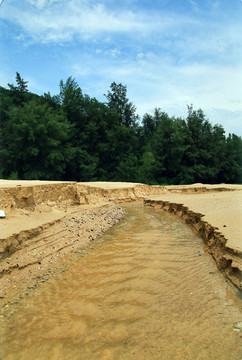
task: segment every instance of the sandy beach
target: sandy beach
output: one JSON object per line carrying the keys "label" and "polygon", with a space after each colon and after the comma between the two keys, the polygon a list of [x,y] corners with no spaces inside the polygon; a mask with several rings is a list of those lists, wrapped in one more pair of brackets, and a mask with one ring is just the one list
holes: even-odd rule
{"label": "sandy beach", "polygon": [[[118,222],[125,214],[120,204],[129,201],[145,201],[146,205],[161,206],[166,210],[176,213],[181,212],[181,205],[190,211],[185,213],[191,219],[186,221],[189,225],[195,213],[202,222],[208,224],[222,240],[219,246],[219,256],[226,260],[237,272],[234,284],[240,288],[241,269],[241,253],[242,249],[240,220],[242,211],[241,205],[242,193],[242,185],[209,185],[197,184],[186,186],[149,186],[144,184],[103,182],[87,183],[39,181],[14,181],[0,180],[0,210],[5,211],[6,217],[0,219],[0,285],[1,291],[0,295],[3,306],[27,286],[36,281],[38,275],[73,251],[102,235],[108,229]],[[174,211],[174,204],[177,204],[178,211]],[[201,223],[196,229],[201,232]],[[171,208],[168,204],[172,204],[173,210]]]}

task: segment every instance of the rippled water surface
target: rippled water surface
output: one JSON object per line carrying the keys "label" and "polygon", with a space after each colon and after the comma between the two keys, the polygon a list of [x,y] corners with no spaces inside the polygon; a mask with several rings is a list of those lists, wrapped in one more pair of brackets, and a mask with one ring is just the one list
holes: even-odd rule
{"label": "rippled water surface", "polygon": [[242,333],[234,331],[234,323],[242,320],[241,311],[241,302],[236,295],[236,291],[229,285],[218,271],[212,259],[204,253],[202,242],[189,228],[173,215],[144,208],[142,204],[127,205],[127,217],[101,239],[91,245],[88,250],[82,250],[69,259],[67,269],[56,279],[51,280],[38,290],[23,298],[20,304],[13,305],[10,315],[1,321],[0,359],[34,360],[63,359],[67,360],[116,359],[209,360],[242,360],[241,343]]}

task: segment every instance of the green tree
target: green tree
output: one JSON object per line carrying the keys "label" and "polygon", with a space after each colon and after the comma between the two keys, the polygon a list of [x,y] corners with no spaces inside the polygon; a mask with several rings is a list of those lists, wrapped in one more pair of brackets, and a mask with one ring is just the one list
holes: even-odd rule
{"label": "green tree", "polygon": [[28,92],[28,81],[24,81],[24,80],[17,71],[16,73],[16,80],[17,86],[15,86],[12,84],[8,84],[9,88],[14,91],[18,91],[22,93]]}
{"label": "green tree", "polygon": [[184,124],[184,120],[169,117],[167,113],[163,112],[157,107],[154,112],[153,121],[155,125],[156,129],[150,141],[150,145],[152,149],[152,152],[155,158],[155,175],[154,173],[156,183],[174,183],[177,181],[180,170],[181,172],[182,165],[181,165],[185,149],[186,149],[185,143]]}
{"label": "green tree", "polygon": [[132,182],[136,182],[138,169],[137,159],[135,155],[132,153],[127,153],[126,155],[121,158],[117,167],[116,172],[114,179],[116,181]]}
{"label": "green tree", "polygon": [[148,145],[146,149],[142,155],[141,160],[141,165],[139,168],[139,174],[138,178],[139,182],[150,184],[154,184],[155,183],[156,163],[155,157],[153,153],[150,145]]}
{"label": "green tree", "polygon": [[146,143],[149,142],[157,129],[157,124],[153,116],[147,113],[143,116],[142,124],[143,126],[143,134],[145,138],[145,141]]}
{"label": "green tree", "polygon": [[59,99],[61,104],[67,113],[69,117],[69,120],[72,120],[71,115],[77,111],[77,112],[80,110],[83,98],[82,91],[75,79],[70,76],[66,81],[65,84],[62,79],[60,82],[60,90]]}
{"label": "green tree", "polygon": [[212,127],[201,109],[194,110],[192,105],[188,107],[188,115],[186,121],[186,125],[185,129],[186,135],[186,150],[183,159],[183,166],[186,173],[186,179],[184,174],[184,180],[186,183],[201,182],[208,182],[210,178],[210,170],[207,166],[212,156],[210,144],[212,136]]}
{"label": "green tree", "polygon": [[131,126],[135,124],[138,118],[136,114],[136,109],[132,102],[131,103],[127,97],[127,87],[121,84],[122,83],[116,84],[116,82],[112,82],[111,86],[110,84],[111,91],[108,91],[107,95],[105,95],[108,101],[108,107],[112,110],[116,112],[118,114],[120,123],[125,126],[127,127]]}
{"label": "green tree", "polygon": [[229,134],[228,138],[226,140],[225,154],[225,158],[221,171],[220,179],[224,182],[241,184],[242,182],[242,138],[234,134]]}
{"label": "green tree", "polygon": [[23,105],[24,102],[30,99],[30,98],[28,95],[28,81],[26,81],[22,78],[18,72],[16,72],[16,80],[17,86],[15,86],[12,84],[8,84],[9,87],[11,92],[12,92],[13,101],[15,105]]}
{"label": "green tree", "polygon": [[59,95],[51,96],[49,92],[39,96],[28,91],[27,82],[16,72],[16,85],[9,84],[9,89],[0,88],[0,177],[32,179],[55,179],[86,181],[104,180],[109,181],[139,181],[151,184],[183,184],[195,182],[230,182],[241,183],[242,170],[242,139],[234,134],[230,135],[226,138],[224,128],[220,125],[212,126],[201,109],[195,110],[189,105],[186,119],[171,117],[159,108],[155,108],[153,114],[145,114],[141,123],[138,122],[135,106],[128,100],[126,86],[113,82],[106,96],[108,103],[103,103],[83,93],[75,79],[70,76],[65,82],[61,79]]}
{"label": "green tree", "polygon": [[68,142],[69,126],[65,116],[61,110],[55,111],[46,104],[42,104],[41,101],[32,100],[20,107],[14,107],[9,110],[9,119],[2,130],[2,136],[4,143],[1,148],[0,155],[5,163],[3,173],[5,177],[10,177],[14,172],[20,179],[53,179],[51,180],[62,179],[64,174],[67,162],[71,160],[72,154],[72,149]]}
{"label": "green tree", "polygon": [[207,173],[207,182],[216,183],[224,182],[224,175],[223,177],[225,163],[227,162],[226,145],[226,138],[224,128],[220,125],[217,124],[212,127],[211,136],[209,140],[209,151],[211,156],[206,163]]}

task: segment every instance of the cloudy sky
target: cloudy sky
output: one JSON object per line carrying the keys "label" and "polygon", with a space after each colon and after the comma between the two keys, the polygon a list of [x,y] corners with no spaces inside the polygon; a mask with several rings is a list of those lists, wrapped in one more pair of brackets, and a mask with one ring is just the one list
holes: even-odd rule
{"label": "cloudy sky", "polygon": [[38,94],[50,91],[51,95],[59,93],[59,83],[61,79],[66,80],[68,76],[74,76],[84,93],[105,102],[103,94],[108,92],[112,81],[127,85],[128,97],[135,105],[140,116],[147,112],[151,114],[155,107],[159,107],[170,115],[186,117],[188,104],[193,104],[195,109],[202,108],[212,124],[219,123],[223,125],[227,133],[232,132],[241,136],[242,130],[242,0],[67,0],[0,0],[0,85],[6,87],[8,83],[14,83],[17,70],[25,80],[29,80],[29,90]]}

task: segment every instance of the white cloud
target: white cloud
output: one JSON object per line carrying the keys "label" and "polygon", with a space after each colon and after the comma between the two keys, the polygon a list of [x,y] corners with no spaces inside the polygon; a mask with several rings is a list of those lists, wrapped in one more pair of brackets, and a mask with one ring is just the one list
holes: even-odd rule
{"label": "white cloud", "polygon": [[28,0],[28,1],[31,5],[35,6],[39,9],[41,9],[45,7],[48,2],[48,0]]}
{"label": "white cloud", "polygon": [[[156,107],[160,107],[171,115],[186,115],[186,104],[193,103],[195,108],[200,107],[217,122],[224,122],[224,126],[228,125],[228,118],[232,119],[229,124],[237,123],[242,112],[241,96],[242,90],[242,67],[241,63],[242,53],[241,41],[242,23],[235,18],[231,19],[221,12],[222,2],[215,0],[204,0],[204,8],[198,0],[187,0],[186,4],[191,3],[193,11],[185,15],[165,8],[155,13],[148,9],[135,8],[131,6],[139,1],[127,0],[119,6],[116,1],[94,0],[20,0],[8,0],[1,9],[0,17],[13,22],[21,30],[17,36],[19,44],[25,44],[27,40],[35,46],[41,43],[42,49],[46,48],[50,49],[49,45],[62,45],[62,50],[56,51],[56,67],[60,68],[58,75],[65,79],[64,69],[67,74],[75,77],[85,92],[103,101],[102,94],[107,91],[112,81],[121,82],[127,85],[129,98],[137,107],[139,115],[150,112]],[[36,81],[36,87],[41,88],[41,81]],[[50,90],[47,84],[45,91]],[[204,17],[207,10],[209,15]],[[170,1],[163,1],[168,5]]]}
{"label": "white cloud", "polygon": [[71,41],[76,36],[82,39],[102,38],[104,33],[114,34],[117,33],[125,33],[131,37],[147,36],[156,32],[166,32],[174,28],[178,28],[190,24],[197,23],[194,19],[170,13],[157,13],[146,11],[133,11],[127,8],[123,9],[117,9],[116,4],[111,8],[106,6],[101,0],[98,2],[92,2],[85,0],[71,0],[67,1],[55,0],[26,0],[21,2],[21,6],[16,0],[12,0],[12,2],[8,3],[1,15],[5,19],[9,20],[16,24],[18,24],[30,39],[44,43],[53,42],[64,42]]}
{"label": "white cloud", "polygon": [[[205,112],[212,124],[218,123],[222,124],[227,132],[234,132],[241,135],[240,120],[242,116],[242,103],[240,95],[242,92],[242,65],[235,68],[232,66],[225,67],[221,66],[196,64],[177,67],[169,63],[158,58],[153,57],[153,62],[145,61],[131,63],[126,61],[109,64],[106,59],[86,59],[87,64],[82,64],[76,65],[75,72],[75,76],[79,76],[83,77],[84,83],[88,85],[87,92],[93,96],[95,96],[102,100],[101,96],[108,88],[112,81],[121,82],[127,86],[129,99],[136,105],[137,111],[141,116],[146,112],[151,113],[154,108],[158,107],[172,115],[185,117],[187,113],[187,105],[193,104],[195,109],[200,108]],[[87,83],[85,80],[85,74],[80,70],[88,67],[89,70]],[[92,69],[96,68],[95,77],[91,80]]]}
{"label": "white cloud", "polygon": [[86,1],[81,1],[71,0],[66,2],[41,0],[36,1],[28,0],[28,4],[36,6],[30,6],[25,2],[22,6],[16,6],[14,2],[5,7],[5,11],[1,15],[2,17],[20,25],[23,30],[32,38],[36,41],[47,42],[52,42],[69,41],[73,39],[73,36],[88,37],[95,35],[102,36],[102,32],[139,32],[145,29],[148,30],[151,24],[144,19],[143,14],[135,14],[127,10],[120,12],[106,8],[102,3],[96,3],[93,5]]}
{"label": "white cloud", "polygon": [[55,3],[58,3],[59,0],[26,0],[26,2],[32,5],[32,6],[37,8],[38,9],[42,9],[48,6],[50,6]]}

